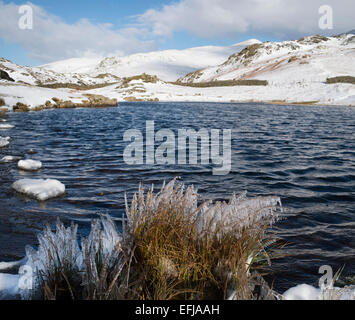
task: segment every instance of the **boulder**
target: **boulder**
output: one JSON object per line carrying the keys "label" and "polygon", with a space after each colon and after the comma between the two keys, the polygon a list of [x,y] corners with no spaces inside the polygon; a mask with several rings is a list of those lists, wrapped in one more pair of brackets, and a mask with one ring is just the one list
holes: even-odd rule
{"label": "boulder", "polygon": [[0,70],[0,79],[5,80],[12,82],[15,82],[15,80],[11,78],[7,72],[2,70]]}

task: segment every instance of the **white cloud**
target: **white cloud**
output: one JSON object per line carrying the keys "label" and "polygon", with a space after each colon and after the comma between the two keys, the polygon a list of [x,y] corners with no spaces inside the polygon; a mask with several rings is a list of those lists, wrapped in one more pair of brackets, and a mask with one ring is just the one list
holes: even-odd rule
{"label": "white cloud", "polygon": [[86,56],[97,56],[124,55],[139,52],[145,52],[155,50],[156,46],[155,42],[142,39],[147,31],[143,29],[129,28],[114,30],[111,24],[93,24],[88,19],[83,19],[73,24],[68,24],[61,19],[47,12],[40,7],[30,3],[33,9],[33,30],[21,30],[17,24],[21,16],[19,13],[19,6],[11,3],[6,5],[0,0],[0,38],[19,45],[25,48],[31,57],[42,62],[49,62],[62,59]]}
{"label": "white cloud", "polygon": [[[198,36],[206,38],[229,37],[235,37],[242,33],[249,33],[288,39],[311,34],[324,33],[333,34],[348,31],[354,28],[355,0],[349,0],[225,0],[181,0],[176,3],[164,6],[161,10],[149,10],[139,17],[140,22],[151,28],[155,35],[164,36],[169,36],[178,31],[186,31]],[[319,22],[320,16],[318,12],[319,7],[326,4],[332,6],[334,13],[334,29],[326,32],[319,28]]]}

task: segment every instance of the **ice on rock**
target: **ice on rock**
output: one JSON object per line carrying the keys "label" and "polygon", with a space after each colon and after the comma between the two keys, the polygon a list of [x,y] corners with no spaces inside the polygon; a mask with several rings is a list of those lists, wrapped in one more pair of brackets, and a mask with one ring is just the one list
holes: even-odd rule
{"label": "ice on rock", "polygon": [[0,148],[8,146],[9,144],[10,137],[7,137],[3,138],[5,137],[0,137]]}
{"label": "ice on rock", "polygon": [[38,170],[42,168],[42,164],[40,161],[32,160],[20,160],[18,163],[18,168],[23,170],[30,171],[34,171]]}
{"label": "ice on rock", "polygon": [[285,300],[355,300],[355,286],[352,286],[343,288],[339,288],[331,286],[332,287],[320,289],[306,284],[301,284],[286,291],[283,295]]}
{"label": "ice on rock", "polygon": [[0,130],[5,130],[14,128],[14,126],[10,124],[4,123],[0,123]]}
{"label": "ice on rock", "polygon": [[7,163],[20,160],[21,158],[22,157],[12,156],[4,156],[0,161],[0,163]]}
{"label": "ice on rock", "polygon": [[22,259],[22,260],[11,262],[0,262],[0,271],[8,270],[21,265],[26,261],[26,259]]}
{"label": "ice on rock", "polygon": [[301,284],[286,291],[283,295],[285,300],[319,300],[320,294],[321,294],[321,290],[309,285],[305,284]]}
{"label": "ice on rock", "polygon": [[0,298],[8,296],[13,296],[18,292],[18,288],[20,276],[19,275],[5,274],[1,274],[0,272]]}
{"label": "ice on rock", "polygon": [[15,182],[11,187],[18,192],[41,201],[45,201],[51,198],[54,198],[64,194],[65,192],[65,185],[57,180],[48,179],[46,180],[37,179],[39,180],[29,179],[23,179]]}

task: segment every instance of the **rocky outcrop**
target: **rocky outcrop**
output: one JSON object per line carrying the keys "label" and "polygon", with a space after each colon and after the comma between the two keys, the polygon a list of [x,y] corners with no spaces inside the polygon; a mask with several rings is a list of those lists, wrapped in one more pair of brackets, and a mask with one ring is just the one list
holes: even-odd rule
{"label": "rocky outcrop", "polygon": [[[73,102],[69,100],[67,101],[63,101],[57,98],[52,99],[55,103],[54,107],[57,108],[61,109],[68,108],[88,108],[109,107],[115,107],[119,104],[118,103],[117,99],[111,99],[101,95],[87,94],[83,95],[89,99],[85,100],[81,100],[83,101],[79,103],[77,102]],[[50,107],[50,102],[47,102],[45,106]]]}
{"label": "rocky outcrop", "polygon": [[11,78],[7,72],[2,70],[0,70],[0,79],[3,80],[9,81],[11,82],[15,82],[15,80]]}
{"label": "rocky outcrop", "polygon": [[326,83],[329,84],[344,83],[355,84],[355,77],[349,76],[341,76],[337,77],[327,78],[327,79]]}
{"label": "rocky outcrop", "polygon": [[84,95],[89,98],[86,100],[82,101],[82,104],[85,104],[89,106],[90,107],[110,107],[110,106],[114,107],[118,105],[118,103],[117,99],[111,99],[101,95],[87,94]]}
{"label": "rocky outcrop", "polygon": [[157,98],[137,98],[133,96],[128,96],[130,97],[125,97],[124,100],[128,102],[159,102],[159,99]]}
{"label": "rocky outcrop", "polygon": [[28,112],[30,111],[30,107],[27,105],[23,103],[19,102],[13,107],[13,111],[18,112]]}

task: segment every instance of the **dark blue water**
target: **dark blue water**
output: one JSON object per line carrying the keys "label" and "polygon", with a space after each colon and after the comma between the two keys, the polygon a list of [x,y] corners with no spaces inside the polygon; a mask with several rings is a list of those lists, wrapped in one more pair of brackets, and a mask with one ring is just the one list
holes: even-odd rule
{"label": "dark blue water", "polygon": [[[280,195],[286,209],[286,218],[277,224],[276,230],[280,238],[289,243],[285,250],[290,256],[273,261],[272,269],[275,273],[267,279],[274,282],[275,288],[281,291],[299,283],[317,284],[319,266],[327,264],[336,270],[345,265],[344,275],[355,274],[355,109],[344,107],[285,106],[252,104],[178,103],[122,103],[118,108],[102,109],[50,110],[37,113],[10,114],[7,121],[17,126],[0,134],[13,137],[10,146],[0,150],[0,158],[5,155],[25,156],[27,151],[32,148],[38,153],[29,157],[43,161],[44,169],[38,172],[25,174],[18,171],[15,163],[0,165],[0,261],[17,259],[23,256],[25,245],[36,245],[36,235],[47,222],[52,223],[59,217],[66,222],[73,221],[78,222],[84,234],[88,228],[90,219],[96,217],[97,213],[107,213],[120,218],[124,210],[124,192],[131,196],[141,181],[148,185],[152,183],[158,185],[179,175],[184,183],[196,185],[205,199],[227,199],[234,192],[249,191],[249,195]],[[123,151],[127,144],[123,142],[124,130],[135,128],[144,131],[146,120],[154,120],[156,129],[167,128],[176,131],[183,128],[232,129],[232,171],[226,176],[212,176],[211,166],[146,166],[129,166],[123,162]],[[11,185],[16,179],[25,178],[56,178],[66,185],[68,191],[65,196],[43,203],[21,197],[11,189]]]}

